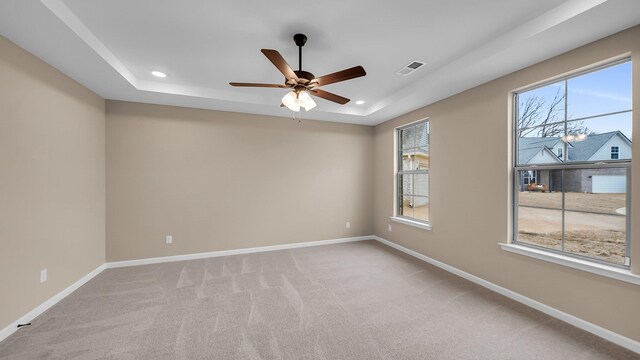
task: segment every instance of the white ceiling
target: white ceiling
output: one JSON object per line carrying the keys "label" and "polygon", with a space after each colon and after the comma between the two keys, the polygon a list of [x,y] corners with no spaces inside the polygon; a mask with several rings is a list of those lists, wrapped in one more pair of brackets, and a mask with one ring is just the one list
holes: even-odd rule
{"label": "white ceiling", "polygon": [[[277,70],[260,52],[261,48],[277,49],[293,67],[297,69],[297,49],[291,38],[297,32],[305,33],[309,39],[304,49],[303,68],[319,76],[361,64],[367,71],[366,77],[327,86],[322,89],[353,99],[343,107],[320,99],[317,108],[302,114],[303,118],[374,125],[524,67],[640,23],[638,0],[401,0],[372,2],[368,0],[337,1],[191,0],[172,1],[166,0],[2,0],[0,4],[0,33],[105,98],[291,117],[290,111],[279,107],[285,89],[232,88],[229,81],[279,83],[284,80]],[[396,75],[397,71],[412,60],[426,61],[427,65],[407,77]],[[169,77],[160,80],[149,73],[153,70],[165,71]],[[354,100],[365,100],[365,105],[356,105]]]}

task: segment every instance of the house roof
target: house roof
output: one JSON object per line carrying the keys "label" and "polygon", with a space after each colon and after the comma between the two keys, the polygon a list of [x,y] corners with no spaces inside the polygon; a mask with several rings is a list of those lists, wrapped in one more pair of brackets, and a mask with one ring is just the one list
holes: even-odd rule
{"label": "house roof", "polygon": [[568,153],[569,161],[584,161],[588,160],[607,142],[613,137],[619,134],[626,139],[624,135],[618,131],[608,132],[608,133],[589,135],[584,141],[572,143],[573,147],[571,151]]}
{"label": "house roof", "polygon": [[[568,152],[568,161],[587,161],[606,143],[613,137],[618,135],[630,142],[628,138],[618,130],[606,133],[589,135],[584,141],[568,142],[571,148]],[[527,164],[537,154],[544,149],[549,150],[556,146],[558,142],[562,141],[560,137],[523,137],[518,139],[519,147],[519,159],[520,163]],[[556,154],[551,151],[550,152],[557,158]],[[562,161],[559,157],[558,160]]]}
{"label": "house roof", "polygon": [[[548,150],[554,147],[557,143],[561,141],[559,137],[523,137],[518,139],[519,145],[519,159],[520,163],[529,163],[534,156],[544,149]],[[552,155],[558,157],[552,152],[551,150]]]}

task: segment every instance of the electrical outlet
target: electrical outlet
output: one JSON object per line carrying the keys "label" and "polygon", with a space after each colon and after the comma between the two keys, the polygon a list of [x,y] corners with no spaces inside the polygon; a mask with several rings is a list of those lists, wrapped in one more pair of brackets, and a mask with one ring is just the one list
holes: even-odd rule
{"label": "electrical outlet", "polygon": [[45,269],[40,272],[40,283],[43,283],[47,281],[48,276],[47,269]]}
{"label": "electrical outlet", "polygon": [[392,226],[390,223],[388,226],[388,231],[391,232],[392,232]]}
{"label": "electrical outlet", "polygon": [[173,240],[173,237],[171,235],[167,235],[165,240],[166,242],[166,244],[172,244]]}
{"label": "electrical outlet", "polygon": [[351,228],[350,222],[346,222],[346,228],[349,229]]}

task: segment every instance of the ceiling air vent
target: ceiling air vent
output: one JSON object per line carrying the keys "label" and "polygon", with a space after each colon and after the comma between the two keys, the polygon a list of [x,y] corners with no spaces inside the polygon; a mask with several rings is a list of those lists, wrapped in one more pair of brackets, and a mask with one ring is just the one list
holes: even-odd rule
{"label": "ceiling air vent", "polygon": [[425,63],[424,62],[416,61],[412,61],[397,72],[397,74],[404,76],[408,76],[409,75],[421,67],[425,65]]}

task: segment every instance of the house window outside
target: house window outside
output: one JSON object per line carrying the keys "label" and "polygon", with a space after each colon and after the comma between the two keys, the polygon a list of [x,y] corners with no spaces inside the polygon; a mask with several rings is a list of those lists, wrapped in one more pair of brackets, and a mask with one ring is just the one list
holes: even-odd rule
{"label": "house window outside", "polygon": [[536,171],[530,170],[526,171],[523,171],[522,174],[523,181],[522,182],[523,185],[528,185],[537,183],[537,176]]}
{"label": "house window outside", "polygon": [[619,147],[617,146],[611,146],[611,159],[614,160],[618,160],[619,158]]}
{"label": "house window outside", "polygon": [[626,59],[514,93],[515,148],[514,177],[514,243],[621,267],[629,267],[630,219],[630,174],[632,139],[632,92],[631,61]]}
{"label": "house window outside", "polygon": [[423,120],[397,129],[397,164],[396,179],[397,183],[396,198],[396,217],[405,218],[410,220],[428,224],[430,218],[429,195],[429,168],[430,164],[429,145],[429,120]]}

